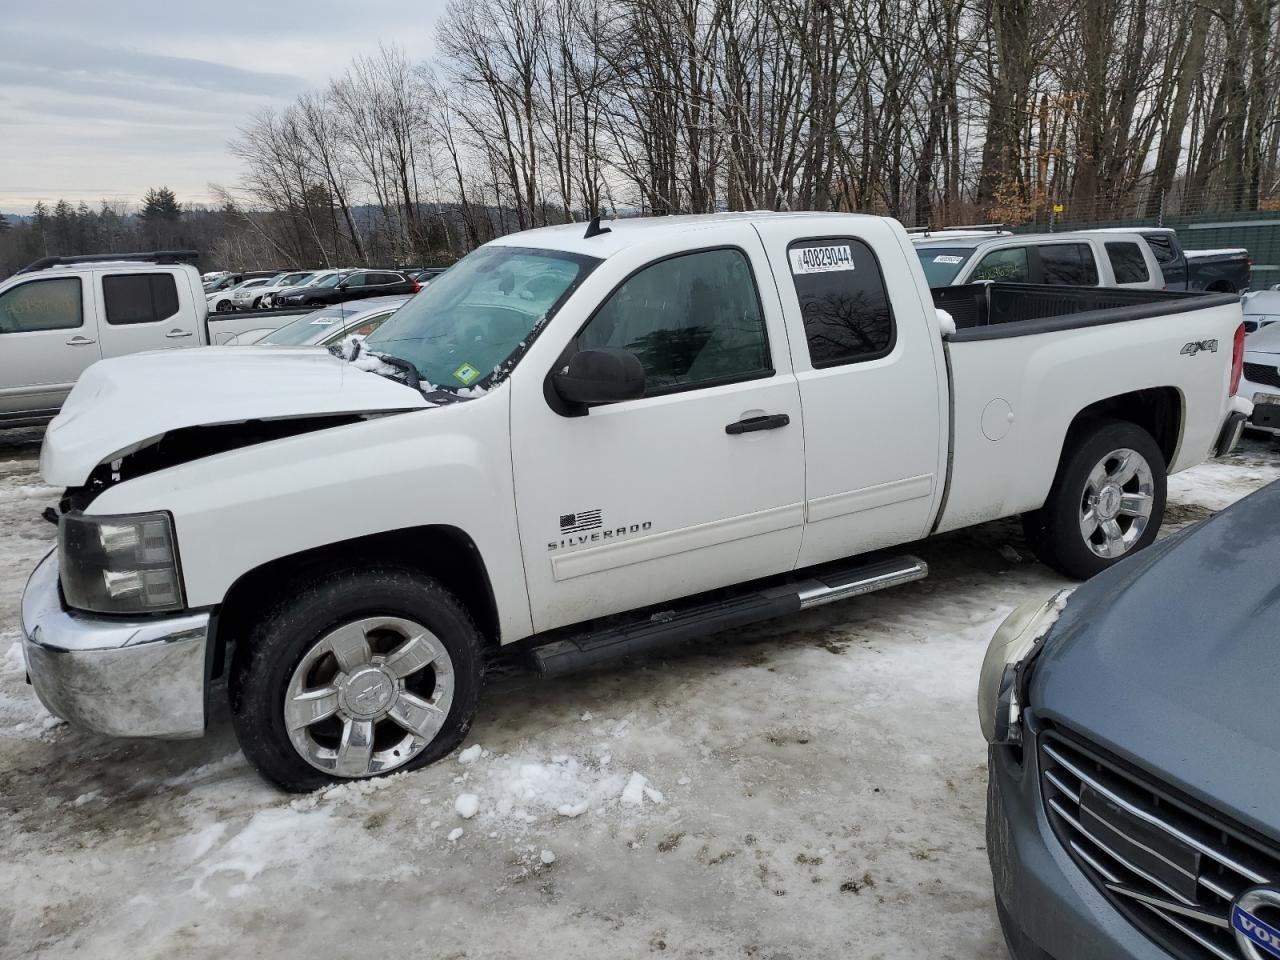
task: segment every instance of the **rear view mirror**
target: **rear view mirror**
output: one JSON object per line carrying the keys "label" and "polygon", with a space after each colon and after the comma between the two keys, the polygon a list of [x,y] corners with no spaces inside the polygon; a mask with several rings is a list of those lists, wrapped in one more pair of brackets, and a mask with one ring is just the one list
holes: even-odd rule
{"label": "rear view mirror", "polygon": [[631,351],[609,348],[579,351],[571,356],[565,369],[553,375],[552,382],[556,393],[565,401],[576,404],[601,404],[637,398],[643,395],[645,388],[645,373],[639,360]]}

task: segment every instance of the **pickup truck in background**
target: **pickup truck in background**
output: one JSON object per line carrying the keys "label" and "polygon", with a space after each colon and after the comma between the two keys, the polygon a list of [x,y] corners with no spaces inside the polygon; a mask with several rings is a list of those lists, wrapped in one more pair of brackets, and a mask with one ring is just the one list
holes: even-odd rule
{"label": "pickup truck in background", "polygon": [[289,314],[273,313],[269,321],[251,314],[209,313],[200,275],[192,264],[198,255],[193,251],[58,258],[53,256],[36,262],[0,284],[0,428],[45,424],[55,415],[79,376],[97,360],[146,351],[224,343],[243,331],[287,322]]}
{"label": "pickup truck in background", "polygon": [[1252,282],[1252,260],[1247,250],[1242,248],[1211,250],[1182,250],[1175,229],[1162,227],[1137,228],[1106,228],[1089,232],[1137,234],[1143,237],[1151,248],[1163,274],[1166,288],[1171,291],[1194,291],[1240,293],[1248,290]]}
{"label": "pickup truck in background", "polygon": [[[992,283],[930,291],[917,252],[897,221],[858,215],[752,213],[569,224],[506,236],[475,250],[343,355],[278,347],[222,348],[106,359],[88,370],[47,432],[40,459],[43,481],[62,488],[58,547],[33,572],[21,605],[26,663],[38,696],[55,715],[110,736],[202,736],[211,695],[225,688],[243,752],[267,778],[292,791],[417,767],[443,758],[463,741],[476,710],[486,657],[499,648],[527,656],[548,675],[919,579],[928,569],[902,545],[991,519],[1021,515],[1038,555],[1070,577],[1089,577],[1152,543],[1163,519],[1167,476],[1233,447],[1250,404],[1234,397],[1244,353],[1240,306],[1236,296]],[[351,490],[373,491],[352,509]]]}
{"label": "pickup truck in background", "polygon": [[912,238],[914,247],[931,288],[987,281],[1090,287],[1112,287],[1161,290],[1165,283],[1153,252],[1138,234],[1109,233],[1019,234],[970,231],[941,231]]}

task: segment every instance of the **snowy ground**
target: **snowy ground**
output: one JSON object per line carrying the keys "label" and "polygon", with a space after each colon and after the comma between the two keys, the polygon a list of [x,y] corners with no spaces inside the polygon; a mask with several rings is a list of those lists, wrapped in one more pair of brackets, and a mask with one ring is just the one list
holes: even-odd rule
{"label": "snowy ground", "polygon": [[[248,769],[220,712],[207,739],[190,743],[112,742],[74,731],[47,716],[23,681],[16,606],[26,573],[50,545],[54,529],[37,516],[55,494],[35,476],[35,438],[0,436],[0,554],[7,572],[0,582],[0,957],[187,958],[395,955],[427,958],[692,956],[721,958],[916,957],[923,936],[936,957],[989,958],[1004,956],[994,917],[983,833],[985,754],[974,711],[976,673],[988,638],[1003,615],[1023,599],[1045,596],[1063,582],[1027,557],[1016,523],[996,523],[921,547],[934,572],[928,581],[700,642],[664,659],[551,682],[510,674],[487,687],[468,751],[425,771],[294,799],[272,791]],[[1280,476],[1280,453],[1267,443],[1249,442],[1229,462],[1201,467],[1170,482],[1170,526],[1192,522]]]}

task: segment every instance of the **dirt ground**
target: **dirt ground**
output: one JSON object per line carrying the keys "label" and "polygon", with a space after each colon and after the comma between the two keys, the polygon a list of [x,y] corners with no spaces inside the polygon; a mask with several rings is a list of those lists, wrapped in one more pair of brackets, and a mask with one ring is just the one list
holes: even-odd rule
{"label": "dirt ground", "polygon": [[[52,543],[55,529],[37,516],[57,495],[36,477],[37,435],[0,438],[0,927],[0,958],[163,958],[404,956],[428,958],[607,957],[824,958],[1003,958],[984,846],[985,751],[975,713],[975,677],[990,634],[1013,606],[1066,584],[1028,556],[1016,522],[999,522],[920,545],[933,574],[924,582],[700,641],[664,658],[553,681],[509,671],[487,686],[468,752],[423,771],[301,797],[284,796],[261,782],[239,754],[223,708],[203,740],[183,743],[111,741],[84,734],[48,717],[26,685],[18,640],[18,601],[27,572]],[[1280,454],[1272,444],[1249,440],[1235,456],[1170,480],[1170,529],[1202,518],[1280,476]],[[462,794],[474,796],[479,811],[467,820],[456,811]]]}

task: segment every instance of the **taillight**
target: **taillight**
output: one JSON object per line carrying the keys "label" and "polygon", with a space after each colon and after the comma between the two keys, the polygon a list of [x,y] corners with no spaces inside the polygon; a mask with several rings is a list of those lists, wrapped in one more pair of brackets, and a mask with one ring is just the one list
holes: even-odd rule
{"label": "taillight", "polygon": [[1233,349],[1229,396],[1236,396],[1242,376],[1244,357],[1245,329],[1243,322],[1235,332],[1233,343]]}
{"label": "taillight", "polygon": [[421,285],[417,280],[412,281],[413,285],[413,293],[417,293],[422,289]]}

